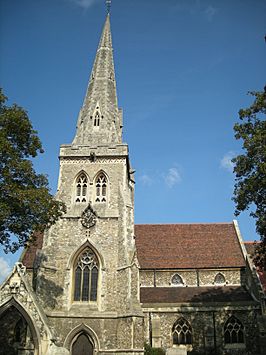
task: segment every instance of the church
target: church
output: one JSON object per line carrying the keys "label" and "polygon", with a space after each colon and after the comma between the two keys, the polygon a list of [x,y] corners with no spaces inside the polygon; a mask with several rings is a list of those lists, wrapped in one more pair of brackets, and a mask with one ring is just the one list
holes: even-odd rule
{"label": "church", "polygon": [[62,144],[60,150],[60,168],[56,198],[64,202],[68,209],[62,218],[42,234],[36,232],[36,241],[24,250],[20,260],[0,287],[0,355],[35,355],[56,354],[89,355],[96,354],[107,355],[116,354],[127,355],[144,354],[144,343],[159,350],[156,354],[263,355],[266,347],[265,294],[251,259],[246,250],[237,222],[201,224],[134,224],[134,171],[131,167],[127,145],[123,141],[122,131],[123,123],[122,110],[118,107],[109,12],[103,28],[83,105],[79,114],[75,136],[72,144]]}

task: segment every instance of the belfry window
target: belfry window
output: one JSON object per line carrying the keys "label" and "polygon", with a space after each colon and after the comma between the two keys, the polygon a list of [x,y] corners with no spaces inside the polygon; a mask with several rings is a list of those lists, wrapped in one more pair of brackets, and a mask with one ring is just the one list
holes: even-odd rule
{"label": "belfry window", "polygon": [[104,173],[100,173],[96,179],[96,183],[95,188],[96,186],[96,191],[95,202],[106,202],[107,200],[107,179]]}
{"label": "belfry window", "polygon": [[74,284],[75,282],[74,291],[74,301],[89,301],[93,302],[97,301],[98,276],[99,270],[99,266],[98,259],[94,252],[88,247],[80,255],[77,259],[74,270]]}
{"label": "belfry window", "polygon": [[172,329],[173,343],[175,345],[188,344],[192,344],[192,329],[190,325],[186,319],[182,317],[183,318],[179,318],[175,323]]}
{"label": "belfry window", "polygon": [[76,197],[75,201],[79,203],[80,202],[86,202],[87,200],[87,189],[88,183],[86,175],[83,173],[81,174],[80,174],[76,181]]}
{"label": "belfry window", "polygon": [[244,329],[243,324],[235,317],[233,316],[229,318],[225,324],[224,329],[224,340],[225,344],[240,344],[244,343]]}
{"label": "belfry window", "polygon": [[225,284],[226,281],[224,275],[222,273],[218,273],[218,275],[217,273],[214,280],[214,284],[218,284],[217,285],[221,284]]}

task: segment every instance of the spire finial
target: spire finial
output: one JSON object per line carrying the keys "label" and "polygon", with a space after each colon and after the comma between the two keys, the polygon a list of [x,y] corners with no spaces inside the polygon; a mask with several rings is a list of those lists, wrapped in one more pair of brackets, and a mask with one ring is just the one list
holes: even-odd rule
{"label": "spire finial", "polygon": [[111,0],[106,0],[106,2],[107,14],[111,13],[110,12],[111,6]]}

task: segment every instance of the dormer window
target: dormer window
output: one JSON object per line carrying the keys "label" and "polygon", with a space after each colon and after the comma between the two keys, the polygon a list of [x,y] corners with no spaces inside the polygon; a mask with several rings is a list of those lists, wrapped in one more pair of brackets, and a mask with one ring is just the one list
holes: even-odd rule
{"label": "dormer window", "polygon": [[78,177],[76,181],[76,197],[75,202],[79,203],[82,202],[82,203],[87,202],[87,189],[88,185],[87,176],[83,173],[81,173]]}

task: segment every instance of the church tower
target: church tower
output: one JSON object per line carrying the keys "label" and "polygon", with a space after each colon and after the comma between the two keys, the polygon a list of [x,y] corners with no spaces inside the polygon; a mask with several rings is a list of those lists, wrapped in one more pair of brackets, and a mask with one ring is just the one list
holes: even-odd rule
{"label": "church tower", "polygon": [[62,145],[60,149],[60,169],[57,198],[66,204],[67,212],[57,223],[45,232],[43,248],[39,256],[39,265],[36,280],[36,292],[55,335],[57,345],[69,349],[71,354],[81,354],[80,350],[83,346],[90,350],[89,354],[134,354],[143,352],[143,316],[139,301],[139,273],[134,236],[134,177],[130,165],[127,144],[122,142],[122,110],[118,108],[110,22],[110,14],[108,14],[103,29],[83,105],[79,114],[75,136],[72,144]]}

